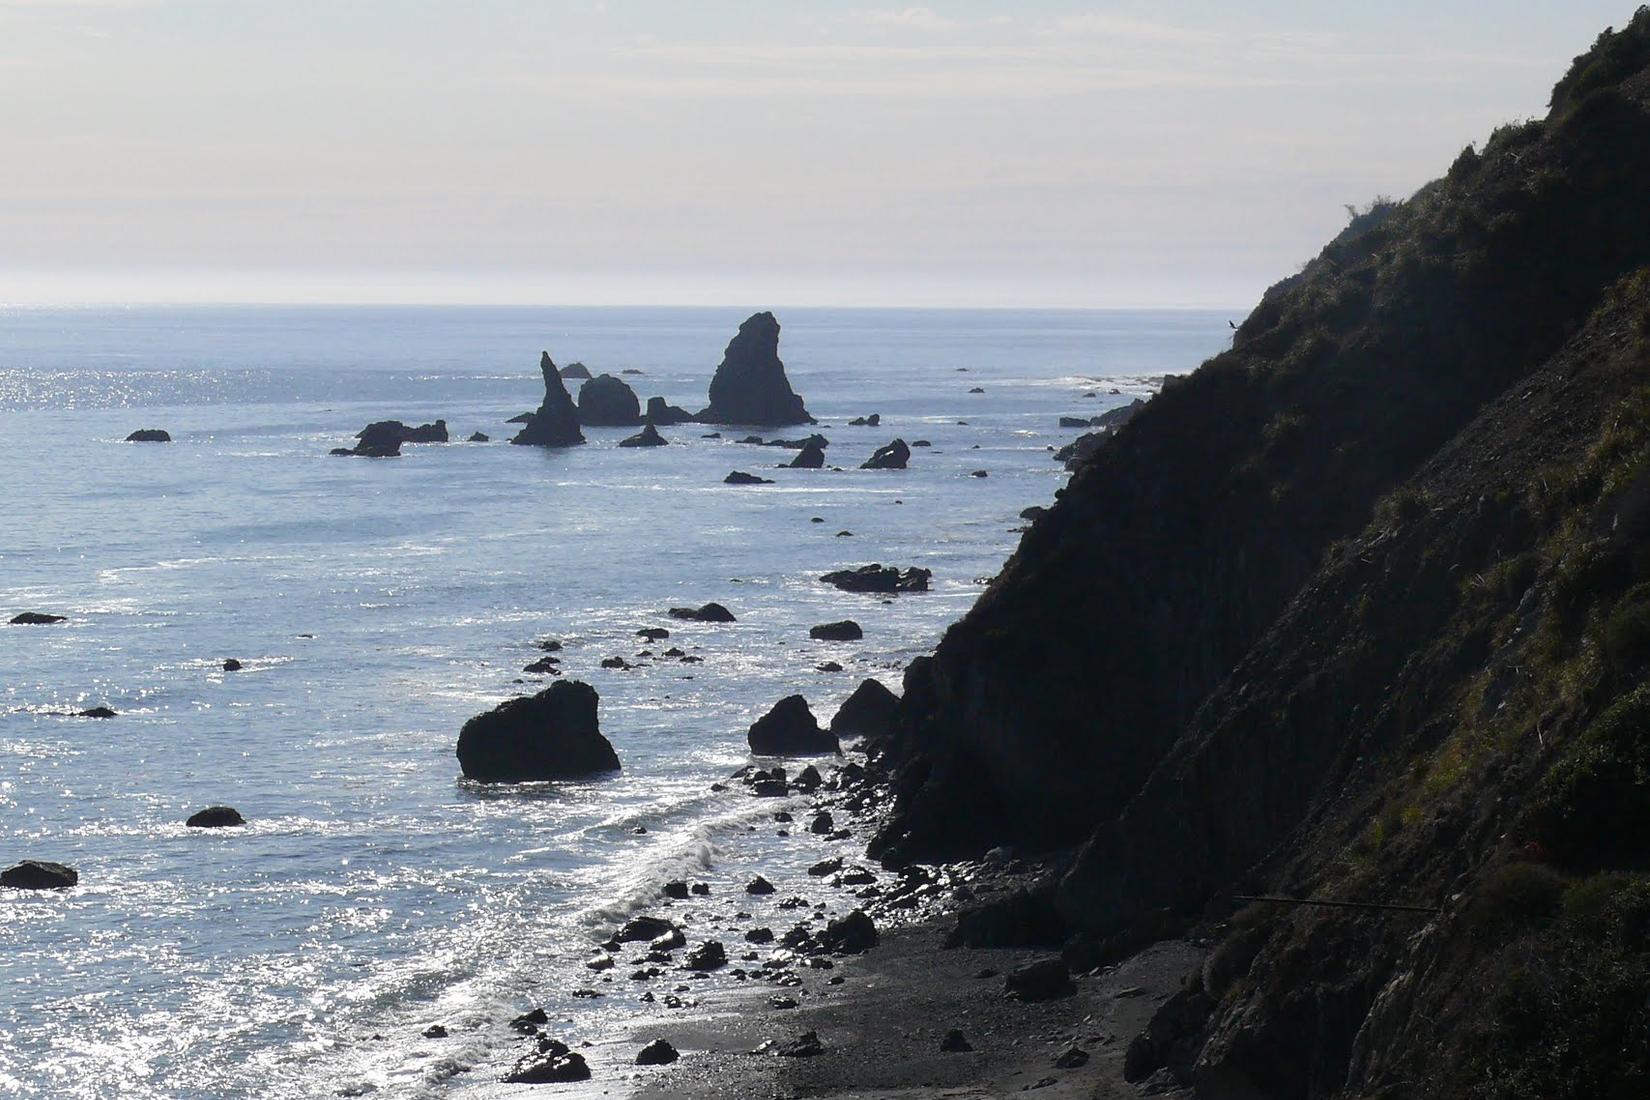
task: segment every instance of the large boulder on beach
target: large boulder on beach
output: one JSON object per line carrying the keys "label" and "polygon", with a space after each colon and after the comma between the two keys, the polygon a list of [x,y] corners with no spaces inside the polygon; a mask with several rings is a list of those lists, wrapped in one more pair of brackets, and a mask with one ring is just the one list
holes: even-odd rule
{"label": "large boulder on beach", "polygon": [[621,440],[618,446],[626,448],[653,447],[668,445],[668,441],[660,435],[653,423],[648,422],[641,432]]}
{"label": "large boulder on beach", "polygon": [[800,695],[792,695],[782,699],[765,715],[752,724],[748,732],[748,741],[751,751],[759,755],[786,756],[836,754],[841,752],[838,739],[834,733],[820,728],[805,699]]}
{"label": "large boulder on beach", "polygon": [[676,1062],[680,1056],[677,1049],[665,1039],[658,1038],[646,1045],[636,1056],[635,1064],[641,1066],[667,1065]]}
{"label": "large boulder on beach", "polygon": [[168,432],[162,429],[142,429],[131,432],[125,439],[126,442],[137,442],[170,443],[172,439]]}
{"label": "large boulder on beach", "polygon": [[838,737],[857,735],[870,740],[889,738],[899,727],[900,698],[879,681],[870,677],[861,683],[839,708],[831,721],[830,730]]}
{"label": "large boulder on beach", "polygon": [[208,807],[191,815],[185,823],[188,828],[219,828],[244,826],[246,822],[240,812],[229,806],[218,805]]}
{"label": "large boulder on beach", "polygon": [[635,426],[642,423],[639,400],[628,384],[618,377],[608,374],[602,374],[584,383],[579,389],[577,409],[580,424],[586,426]]}
{"label": "large boulder on beach", "polygon": [[672,426],[691,422],[695,419],[693,414],[687,410],[667,403],[663,397],[655,396],[648,399],[644,419],[649,423],[660,426]]}
{"label": "large boulder on beach", "polygon": [[840,954],[860,954],[877,944],[879,935],[872,919],[862,910],[855,910],[842,918],[831,920],[820,937],[821,944],[829,951]]}
{"label": "large boulder on beach", "polygon": [[78,882],[78,872],[64,864],[46,861],[26,860],[0,872],[0,887],[32,890],[61,889],[75,886]]}
{"label": "large boulder on beach", "polygon": [[780,326],[771,312],[760,312],[745,320],[730,343],[709,387],[709,405],[696,418],[703,423],[779,426],[814,422],[805,409],[802,399],[791,388],[778,353]]}
{"label": "large boulder on beach", "polygon": [[599,731],[597,716],[598,698],[595,689],[580,681],[560,681],[536,695],[513,699],[467,721],[460,732],[456,752],[465,776],[483,782],[512,782],[571,779],[620,770],[620,762],[610,743]]}
{"label": "large boulder on beach", "polygon": [[876,450],[870,458],[861,465],[861,469],[906,469],[910,456],[910,449],[903,439],[895,439],[889,444]]}
{"label": "large boulder on beach", "polygon": [[569,1083],[590,1080],[591,1074],[585,1059],[559,1041],[546,1038],[541,1040],[538,1050],[519,1059],[502,1080],[506,1083],[538,1084],[553,1083]]}
{"label": "large boulder on beach", "polygon": [[932,574],[930,570],[914,567],[903,570],[878,564],[871,564],[857,569],[836,571],[822,575],[821,580],[845,591],[871,593],[889,593],[927,591]]}
{"label": "large boulder on beach", "polygon": [[559,447],[581,444],[585,441],[580,429],[577,410],[548,353],[543,352],[540,365],[545,387],[545,397],[539,408],[523,428],[510,442],[514,444]]}

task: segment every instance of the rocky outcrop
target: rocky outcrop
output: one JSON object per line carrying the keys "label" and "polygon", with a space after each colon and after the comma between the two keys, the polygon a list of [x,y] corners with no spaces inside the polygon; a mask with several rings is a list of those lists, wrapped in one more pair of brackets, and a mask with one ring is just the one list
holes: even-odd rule
{"label": "rocky outcrop", "polygon": [[244,826],[246,822],[240,812],[229,806],[218,805],[205,808],[191,815],[185,823],[188,828],[220,828]]}
{"label": "rocky outcrop", "polygon": [[480,432],[474,432],[467,440],[467,442],[474,443],[485,443],[490,442],[490,436]]}
{"label": "rocky outcrop", "polygon": [[78,882],[78,873],[72,868],[63,864],[48,861],[26,860],[0,872],[0,887],[30,890],[62,889],[75,886]]}
{"label": "rocky outcrop", "polygon": [[67,621],[65,616],[47,613],[31,612],[22,612],[12,617],[9,621],[9,625],[49,625]]}
{"label": "rocky outcrop", "polygon": [[539,408],[523,428],[510,442],[514,444],[553,447],[569,446],[586,442],[580,430],[577,410],[547,352],[541,354],[541,367],[545,388],[545,397]]}
{"label": "rocky outcrop", "polygon": [[840,745],[835,734],[820,728],[805,699],[800,695],[792,695],[780,700],[770,711],[751,726],[748,732],[748,742],[752,752],[759,755],[780,756],[815,755],[840,753]]}
{"label": "rocky outcrop", "polygon": [[572,362],[558,372],[560,377],[566,380],[574,380],[587,381],[592,378],[592,372],[581,362]]}
{"label": "rocky outcrop", "polygon": [[619,770],[620,763],[609,741],[600,733],[597,718],[598,696],[594,689],[579,681],[559,681],[535,696],[513,699],[464,723],[457,744],[457,755],[465,777],[483,782],[516,782],[581,778]]}
{"label": "rocky outcrop", "polygon": [[745,320],[728,347],[709,387],[709,405],[696,418],[703,423],[779,426],[814,422],[805,409],[802,399],[792,389],[778,355],[779,325],[771,312],[761,312]]}
{"label": "rocky outcrop", "polygon": [[910,456],[910,447],[901,439],[895,439],[889,444],[876,450],[870,458],[862,464],[861,469],[906,469]]}
{"label": "rocky outcrop", "polygon": [[661,436],[653,424],[649,421],[641,432],[621,440],[618,446],[628,448],[665,446],[669,442]]}
{"label": "rocky outcrop", "polygon": [[898,730],[900,718],[900,698],[875,678],[868,678],[861,683],[840,706],[831,722],[830,731],[839,737],[859,735],[870,741],[878,741],[888,738]]}
{"label": "rocky outcrop", "polygon": [[930,570],[918,567],[909,567],[903,570],[878,564],[872,564],[855,569],[834,571],[822,576],[821,580],[845,591],[888,594],[894,593],[927,591],[932,574]]}
{"label": "rocky outcrop", "polygon": [[842,620],[836,622],[817,625],[809,629],[809,637],[814,640],[837,641],[855,641],[863,638],[863,631],[859,624],[852,620]]}
{"label": "rocky outcrop", "polygon": [[173,440],[167,431],[160,429],[142,429],[131,432],[125,439],[126,442],[140,442],[169,443]]}
{"label": "rocky outcrop", "polygon": [[742,471],[735,470],[730,472],[723,480],[724,484],[735,485],[761,485],[774,483],[773,479],[768,479]]}
{"label": "rocky outcrop", "polygon": [[378,451],[398,450],[400,445],[408,443],[445,443],[450,440],[445,420],[438,420],[433,423],[412,427],[396,420],[371,423],[357,434],[357,450],[363,453]]}
{"label": "rocky outcrop", "polygon": [[696,417],[685,409],[667,403],[663,397],[655,396],[648,399],[645,415],[646,422],[659,426],[671,426],[693,422]]}
{"label": "rocky outcrop", "polygon": [[734,614],[724,606],[715,602],[709,602],[697,608],[675,607],[668,609],[668,614],[673,618],[682,620],[717,623],[731,623],[736,621]]}
{"label": "rocky outcrop", "polygon": [[580,424],[584,426],[635,426],[642,423],[639,400],[630,386],[617,376],[602,374],[584,383],[579,389],[577,409]]}
{"label": "rocky outcrop", "polygon": [[819,469],[824,467],[826,458],[823,444],[816,440],[808,440],[793,460],[788,464],[790,468],[813,469]]}
{"label": "rocky outcrop", "polygon": [[857,417],[849,421],[849,426],[869,426],[874,427],[880,425],[880,414],[870,414],[869,416],[861,417]]}

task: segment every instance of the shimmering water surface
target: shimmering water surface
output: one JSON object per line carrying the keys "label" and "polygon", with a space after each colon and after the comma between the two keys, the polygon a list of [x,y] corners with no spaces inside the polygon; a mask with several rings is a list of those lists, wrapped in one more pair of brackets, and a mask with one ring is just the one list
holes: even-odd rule
{"label": "shimmering water surface", "polygon": [[[902,664],[932,646],[1014,547],[1021,508],[1049,502],[1066,475],[1048,451],[1075,436],[1057,417],[1096,414],[1194,365],[1225,342],[1224,314],[781,310],[783,359],[845,471],[771,471],[794,452],[701,438],[709,427],[668,428],[669,448],[617,450],[624,429],[589,429],[589,445],[560,452],[507,446],[508,418],[539,403],[538,350],[625,376],[638,392],[696,409],[742,310],[156,308],[0,310],[0,621],[28,609],[68,615],[60,626],[0,628],[0,864],[41,857],[77,866],[82,885],[65,893],[0,892],[0,1094],[36,1097],[310,1097],[376,1088],[395,1095],[443,1095],[495,1074],[504,1039],[497,1022],[533,1003],[589,1027],[639,1009],[632,996],[571,999],[591,943],[675,876],[708,880],[720,897],[759,868],[772,879],[796,873],[829,845],[774,837],[770,803],[708,788],[746,761],[745,727],[779,696],[801,690],[822,718],[867,674],[896,685]],[[464,719],[540,682],[520,672],[545,637],[563,640],[566,674],[593,684],[624,773],[604,782],[489,790],[461,783],[452,745]],[[327,457],[369,420],[446,418],[456,440],[485,431],[491,444],[409,445],[399,461]],[[930,567],[935,591],[884,602],[822,586],[820,572],[871,562]],[[602,670],[601,659],[647,649],[635,631],[659,625],[704,662]],[[872,449],[896,437],[931,440],[903,473],[855,470]],[[242,831],[186,830],[184,817],[214,802],[236,805],[251,821]],[[718,627],[667,620],[669,605],[725,602],[740,621]],[[807,627],[850,616],[865,627],[862,643],[809,642]],[[772,487],[722,486],[735,467],[776,478]],[[120,442],[141,426],[169,429],[171,446]],[[120,712],[109,722],[68,716],[95,704]],[[440,1020],[454,1036],[436,1045],[418,1033]],[[880,428],[845,426],[877,411]]]}

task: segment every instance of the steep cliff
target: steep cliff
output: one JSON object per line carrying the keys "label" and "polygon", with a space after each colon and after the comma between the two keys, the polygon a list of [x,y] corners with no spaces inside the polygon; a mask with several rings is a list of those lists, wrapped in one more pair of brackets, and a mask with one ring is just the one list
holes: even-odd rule
{"label": "steep cliff", "polygon": [[[1226,352],[1165,392],[1085,463],[981,601],[907,677],[900,732],[889,744],[898,808],[874,849],[893,860],[973,853],[993,843],[1082,848],[1055,894],[1075,962],[1096,962],[1173,928],[1197,926],[1220,946],[1131,1060],[1142,1074],[1165,1063],[1204,1098],[1650,1096],[1650,1086],[1650,334],[1650,14],[1642,9],[1621,33],[1606,33],[1557,86],[1547,118],[1502,130],[1405,203],[1372,209],[1299,274],[1269,291]],[[1413,912],[1234,902],[1238,894],[1415,905]]]}

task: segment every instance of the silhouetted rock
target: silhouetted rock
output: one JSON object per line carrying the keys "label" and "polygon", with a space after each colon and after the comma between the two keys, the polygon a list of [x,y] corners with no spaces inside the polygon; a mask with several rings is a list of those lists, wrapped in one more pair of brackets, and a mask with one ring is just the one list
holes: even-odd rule
{"label": "silhouetted rock", "polygon": [[580,444],[585,441],[579,427],[578,413],[549,355],[546,351],[541,356],[541,369],[546,391],[544,400],[521,431],[511,440],[511,444],[556,447]]}
{"label": "silhouetted rock", "polygon": [[560,378],[572,380],[589,380],[593,377],[591,371],[581,362],[573,362],[559,371]]}
{"label": "silhouetted rock", "polygon": [[26,860],[0,873],[0,887],[33,890],[58,889],[72,887],[78,883],[78,874],[74,869],[63,864],[45,861]]}
{"label": "silhouetted rock", "polygon": [[841,570],[823,575],[821,580],[845,591],[879,593],[914,592],[927,590],[932,575],[930,570],[911,566],[903,571],[895,567],[886,567],[879,564],[873,564],[850,570]]}
{"label": "silhouetted rock", "polygon": [[850,426],[870,426],[874,427],[880,425],[880,414],[872,414],[865,417],[858,417],[848,422]]}
{"label": "silhouetted rock", "polygon": [[125,438],[125,442],[139,442],[168,443],[172,441],[171,437],[167,431],[160,429],[141,429],[132,432]]}
{"label": "silhouetted rock", "polygon": [[1147,401],[1142,398],[1135,398],[1130,404],[1109,410],[1092,419],[1090,423],[1094,426],[1115,431],[1132,420],[1136,415],[1146,407]]}
{"label": "silhouetted rock", "polygon": [[1059,958],[1049,958],[1025,965],[1011,972],[1005,979],[1005,990],[1011,997],[1026,1002],[1050,1000],[1072,995],[1076,990],[1064,961]]}
{"label": "silhouetted rock", "polygon": [[876,450],[870,458],[862,464],[861,469],[906,469],[910,456],[910,449],[902,439],[895,439],[889,444]]}
{"label": "silhouetted rock", "polygon": [[774,886],[761,875],[756,875],[745,887],[745,893],[753,895],[772,895],[775,891]]}
{"label": "silhouetted rock", "polygon": [[558,1041],[546,1039],[542,1041],[540,1051],[522,1057],[503,1079],[505,1083],[568,1083],[589,1080],[591,1075],[584,1058]]}
{"label": "silhouetted rock", "polygon": [[513,699],[464,723],[457,744],[457,755],[465,776],[484,782],[510,782],[577,778],[620,769],[620,763],[609,741],[600,733],[597,720],[598,694],[589,685],[576,681],[560,681],[535,696]]}
{"label": "silhouetted rock", "polygon": [[846,916],[829,922],[825,930],[820,937],[820,942],[826,949],[839,954],[860,954],[877,944],[879,938],[878,932],[871,918],[863,910],[855,910]]}
{"label": "silhouetted rock", "polygon": [[508,419],[505,423],[514,424],[526,424],[531,422],[534,414],[531,412],[525,412]]}
{"label": "silhouetted rock", "polygon": [[770,711],[751,726],[748,733],[748,743],[753,752],[760,755],[786,756],[840,753],[840,744],[834,734],[819,727],[805,699],[800,695],[791,695],[780,700]]}
{"label": "silhouetted rock", "polygon": [[100,705],[80,711],[77,716],[86,718],[105,719],[109,719],[117,716],[117,713],[109,707]]}
{"label": "silhouetted rock", "polygon": [[580,424],[586,426],[635,426],[641,423],[639,400],[630,386],[618,377],[608,374],[602,374],[584,383],[579,390],[577,409]]}
{"label": "silhouetted rock", "polygon": [[940,1043],[939,1051],[948,1053],[969,1052],[974,1049],[965,1036],[963,1030],[954,1028],[949,1030]]}
{"label": "silhouetted rock", "polygon": [[680,931],[675,923],[667,919],[649,915],[639,915],[630,919],[613,937],[617,943],[650,942]]}
{"label": "silhouetted rock", "polygon": [[219,805],[206,808],[191,815],[185,822],[186,826],[194,828],[218,828],[244,826],[246,822],[240,812],[231,807]]}
{"label": "silhouetted rock", "polygon": [[737,485],[750,485],[773,484],[772,480],[736,470],[729,473],[724,479],[724,484]]}
{"label": "silhouetted rock", "polygon": [[913,448],[931,448],[932,444],[931,441],[924,439],[919,439],[914,441],[909,445]]}
{"label": "silhouetted rock", "polygon": [[758,437],[751,437],[764,446],[798,450],[803,450],[811,446],[815,446],[821,449],[829,447],[829,440],[821,434],[813,433],[808,436],[794,439],[775,438],[770,440],[763,441]]}
{"label": "silhouetted rock", "polygon": [[736,618],[725,606],[714,602],[709,602],[697,608],[675,607],[669,609],[668,613],[671,617],[682,620],[721,623],[735,622]]}
{"label": "silhouetted rock", "polygon": [[815,441],[808,441],[797,455],[788,465],[792,468],[819,469],[825,465],[825,453],[823,447]]}
{"label": "silhouetted rock", "polygon": [[646,1045],[637,1055],[635,1061],[635,1065],[665,1065],[674,1063],[678,1060],[679,1054],[675,1047],[663,1038],[659,1038]]}
{"label": "silhouetted rock", "polygon": [[645,421],[660,426],[671,426],[691,422],[695,419],[693,414],[682,408],[667,403],[662,396],[649,397],[645,414]]}
{"label": "silhouetted rock", "polygon": [[445,443],[450,440],[445,420],[438,420],[434,423],[411,427],[397,420],[388,420],[370,424],[357,434],[357,453],[363,453],[392,450],[398,451],[399,445],[407,443]]}
{"label": "silhouetted rock", "polygon": [[658,432],[652,423],[647,423],[641,432],[620,441],[619,446],[627,448],[666,446],[668,442]]}
{"label": "silhouetted rock", "polygon": [[1057,450],[1054,454],[1054,458],[1074,470],[1096,452],[1105,441],[1108,435],[1104,430],[1082,435],[1071,443]]}
{"label": "silhouetted rock", "polygon": [[841,641],[851,641],[863,639],[863,632],[860,625],[850,619],[836,622],[818,625],[809,629],[810,638],[816,640]]}
{"label": "silhouetted rock", "polygon": [[480,432],[475,432],[466,440],[471,443],[485,443],[490,442],[490,437],[485,434]]}
{"label": "silhouetted rock", "polygon": [[792,390],[778,355],[779,325],[771,312],[761,312],[745,320],[728,347],[709,387],[709,406],[696,418],[702,422],[718,424],[745,424],[775,426],[813,422],[799,396]]}
{"label": "silhouetted rock", "polygon": [[232,658],[224,660],[221,667],[223,671],[228,672],[241,671],[244,666],[239,660]]}
{"label": "silhouetted rock", "polygon": [[795,1039],[777,1046],[774,1051],[779,1057],[815,1057],[825,1053],[825,1048],[816,1031],[809,1031]]}
{"label": "silhouetted rock", "polygon": [[707,941],[688,953],[684,960],[684,965],[687,969],[700,972],[706,972],[726,966],[728,959],[724,945],[717,941]]}
{"label": "silhouetted rock", "polygon": [[885,738],[895,733],[899,727],[899,699],[890,689],[874,678],[868,678],[862,682],[842,704],[831,721],[831,732],[838,736],[859,735],[872,740]]}
{"label": "silhouetted rock", "polygon": [[33,612],[24,612],[16,615],[9,620],[10,625],[48,625],[66,621],[66,617],[54,614]]}

